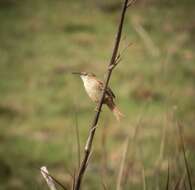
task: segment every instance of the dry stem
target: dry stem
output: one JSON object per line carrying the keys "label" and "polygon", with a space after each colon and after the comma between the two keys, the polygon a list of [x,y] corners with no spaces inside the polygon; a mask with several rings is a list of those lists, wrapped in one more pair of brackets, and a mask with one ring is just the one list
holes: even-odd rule
{"label": "dry stem", "polygon": [[60,182],[55,178],[49,174],[49,173],[46,166],[42,166],[40,169],[40,171],[42,175],[47,183],[47,184],[50,189],[51,190],[57,190],[55,184],[55,183],[59,185],[63,190],[67,190],[68,188],[66,187]]}
{"label": "dry stem", "polygon": [[185,145],[184,144],[184,140],[182,128],[181,124],[178,122],[177,124],[179,132],[180,139],[182,148],[182,151],[184,159],[185,167],[187,174],[187,176],[189,184],[190,190],[194,189],[192,187],[191,174],[190,169],[186,155]]}
{"label": "dry stem", "polygon": [[99,102],[98,104],[97,111],[94,117],[89,134],[85,148],[84,156],[79,169],[77,177],[75,183],[75,190],[79,190],[80,188],[83,177],[84,174],[86,169],[89,158],[94,137],[96,129],[97,129],[97,125],[99,118],[105,95],[106,89],[108,85],[111,75],[113,70],[117,64],[116,60],[118,52],[119,44],[120,43],[123,26],[125,15],[127,9],[132,3],[132,1],[126,0],[124,0],[122,11],[117,34],[113,51],[111,59],[109,64],[108,67],[106,81],[105,79],[103,91]]}

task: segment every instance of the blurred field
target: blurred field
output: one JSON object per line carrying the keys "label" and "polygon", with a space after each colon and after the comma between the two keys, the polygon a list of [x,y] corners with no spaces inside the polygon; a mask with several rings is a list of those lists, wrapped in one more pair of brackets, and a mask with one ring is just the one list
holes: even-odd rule
{"label": "blurred field", "polygon": [[[49,0],[33,1],[0,0],[0,146],[0,190],[47,189],[46,185],[39,173],[39,168],[43,165],[47,165],[51,173],[67,185],[71,183],[70,175],[78,166],[76,135],[75,131],[76,119],[78,123],[82,150],[86,140],[89,126],[94,114],[94,105],[88,98],[78,77],[72,76],[70,72],[83,70],[95,72],[102,80],[112,51],[113,43],[120,11],[120,1],[83,1],[79,0],[73,1],[64,0],[54,1]],[[184,174],[185,169],[178,136],[177,121],[182,123],[188,160],[192,171],[192,180],[195,185],[195,177],[193,173],[195,166],[195,125],[195,57],[194,50],[195,22],[194,1],[161,1],[143,0],[134,7],[129,8],[125,23],[121,50],[129,43],[133,43],[122,56],[122,61],[115,70],[110,84],[117,97],[117,103],[126,116],[121,123],[117,123],[115,119],[107,108],[103,108],[89,168],[84,180],[83,189],[103,189],[102,183],[106,183],[109,189],[115,189],[116,181],[126,137],[130,134],[130,144],[124,172],[123,189],[143,189],[143,181],[145,181],[147,189],[165,189],[168,161],[170,162],[171,180],[171,188]]]}

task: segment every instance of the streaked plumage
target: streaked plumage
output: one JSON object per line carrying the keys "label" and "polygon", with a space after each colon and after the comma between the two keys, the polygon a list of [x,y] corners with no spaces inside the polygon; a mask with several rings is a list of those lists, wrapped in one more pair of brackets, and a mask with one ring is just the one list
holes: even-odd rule
{"label": "streaked plumage", "polygon": [[[99,100],[103,90],[103,82],[97,79],[95,75],[92,73],[81,72],[79,73],[73,73],[75,74],[79,74],[81,78],[83,81],[85,89],[87,93],[92,100],[93,101],[97,103],[98,103]],[[106,104],[109,108],[114,114],[117,120],[120,120],[123,115],[116,106],[114,102],[115,96],[113,92],[109,86],[106,90],[105,98],[103,103]]]}

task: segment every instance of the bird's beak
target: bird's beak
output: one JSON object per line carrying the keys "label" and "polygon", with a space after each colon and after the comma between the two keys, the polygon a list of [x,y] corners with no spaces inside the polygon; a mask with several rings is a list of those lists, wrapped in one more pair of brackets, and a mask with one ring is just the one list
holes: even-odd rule
{"label": "bird's beak", "polygon": [[72,74],[82,75],[81,74],[81,72],[72,72]]}

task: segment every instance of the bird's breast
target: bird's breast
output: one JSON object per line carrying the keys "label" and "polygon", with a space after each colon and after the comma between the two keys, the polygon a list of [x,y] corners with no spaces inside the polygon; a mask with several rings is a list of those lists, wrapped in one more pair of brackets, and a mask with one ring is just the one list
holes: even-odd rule
{"label": "bird's breast", "polygon": [[101,90],[100,90],[98,81],[97,81],[93,79],[87,79],[89,80],[84,80],[84,86],[87,93],[91,99],[95,102],[97,102],[99,99],[101,94]]}

